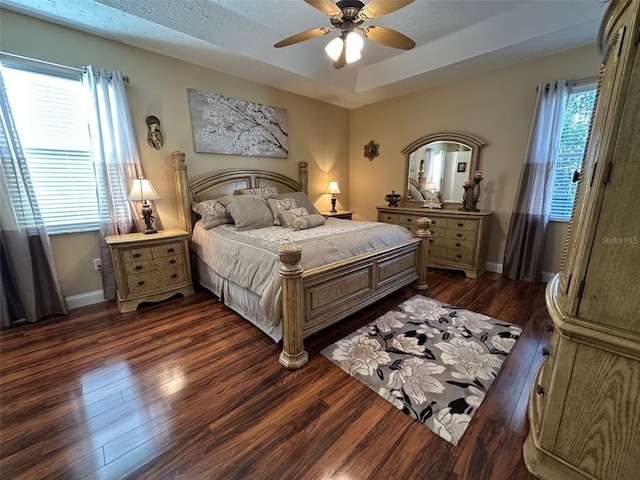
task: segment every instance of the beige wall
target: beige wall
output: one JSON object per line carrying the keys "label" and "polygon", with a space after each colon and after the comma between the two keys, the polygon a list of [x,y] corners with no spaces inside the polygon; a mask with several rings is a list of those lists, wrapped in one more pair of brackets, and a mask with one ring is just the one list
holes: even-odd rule
{"label": "beige wall", "polygon": [[[144,170],[162,199],[155,203],[165,228],[177,228],[178,223],[170,155],[173,150],[185,151],[190,179],[211,170],[237,167],[266,168],[297,178],[297,163],[303,159],[309,162],[309,196],[321,210],[329,210],[329,198],[324,192],[330,179],[338,180],[342,193],[339,197],[339,207],[349,207],[349,111],[345,109],[160,55],[4,10],[0,10],[0,47],[5,51],[72,66],[92,65],[110,70],[119,70],[130,77],[127,94]],[[289,144],[289,159],[282,159],[194,153],[187,94],[187,88],[195,88],[282,108],[288,110]],[[93,268],[92,259],[98,257],[98,233],[92,233],[54,236],[51,242],[64,295],[71,296],[102,289],[100,276]],[[147,146],[145,117],[154,114],[160,119],[165,145],[159,152]]]}
{"label": "beige wall", "polygon": [[[485,180],[481,185],[483,190],[479,205],[482,210],[494,210],[487,261],[502,265],[509,222],[529,133],[534,106],[536,85],[542,82],[557,79],[582,78],[597,75],[600,63],[595,44],[585,47],[531,61],[439,88],[435,88],[356,109],[351,112],[350,159],[350,208],[356,212],[354,219],[376,220],[376,206],[385,205],[384,196],[393,190],[403,193],[404,160],[401,150],[410,143],[424,135],[444,131],[460,131],[479,137],[487,143],[482,153],[481,164]],[[567,224],[557,224],[550,229],[544,265],[546,271],[557,271]],[[380,145],[380,156],[371,161],[363,157],[363,146],[373,139]]]}

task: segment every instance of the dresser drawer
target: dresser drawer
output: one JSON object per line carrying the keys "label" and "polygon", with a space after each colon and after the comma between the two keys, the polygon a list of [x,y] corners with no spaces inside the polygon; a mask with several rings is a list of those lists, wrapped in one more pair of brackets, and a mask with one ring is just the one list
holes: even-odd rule
{"label": "dresser drawer", "polygon": [[472,251],[476,243],[472,240],[464,240],[457,238],[443,238],[439,245],[443,245],[452,249],[459,249],[468,251]]}
{"label": "dresser drawer", "polygon": [[456,239],[462,241],[467,241],[476,242],[476,230],[468,230],[454,229],[446,228],[444,232],[444,238]]}
{"label": "dresser drawer", "polygon": [[151,248],[146,246],[144,247],[125,249],[122,250],[122,258],[125,263],[131,263],[143,261],[147,260],[151,260],[152,256]]}
{"label": "dresser drawer", "polygon": [[379,222],[395,224],[400,224],[401,222],[400,215],[399,215],[395,213],[383,213],[379,212],[378,215],[378,220]]}
{"label": "dresser drawer", "polygon": [[428,240],[429,245],[432,246],[446,246],[447,239],[442,235],[437,233],[431,232],[432,233]]}
{"label": "dresser drawer", "polygon": [[168,243],[151,247],[152,255],[153,258],[160,258],[164,257],[180,255],[181,253],[181,242],[172,242]]}
{"label": "dresser drawer", "polygon": [[467,230],[476,230],[477,228],[478,222],[474,220],[457,219],[453,219],[449,218],[450,219],[445,219],[445,224],[446,228],[452,229]]}
{"label": "dresser drawer", "polygon": [[452,248],[446,248],[446,259],[451,262],[468,265],[472,264],[472,252],[460,249]]}
{"label": "dresser drawer", "polygon": [[435,246],[429,245],[428,250],[428,260],[439,260],[443,261],[447,259],[447,250],[445,247]]}
{"label": "dresser drawer", "polygon": [[180,266],[162,269],[132,274],[127,276],[127,283],[130,294],[145,293],[170,287],[185,281],[185,270]]}

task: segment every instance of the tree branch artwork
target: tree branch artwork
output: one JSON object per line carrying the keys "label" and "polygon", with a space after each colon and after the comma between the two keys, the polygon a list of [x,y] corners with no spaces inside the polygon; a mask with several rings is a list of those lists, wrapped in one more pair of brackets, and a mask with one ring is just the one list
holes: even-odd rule
{"label": "tree branch artwork", "polygon": [[288,141],[287,110],[224,96],[218,94],[192,89],[188,90],[195,147],[197,153],[212,153],[283,158],[288,158]]}

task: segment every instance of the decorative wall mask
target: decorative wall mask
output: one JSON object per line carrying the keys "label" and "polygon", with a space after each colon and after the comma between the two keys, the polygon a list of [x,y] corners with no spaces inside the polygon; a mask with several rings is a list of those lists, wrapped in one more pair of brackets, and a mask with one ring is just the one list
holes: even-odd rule
{"label": "decorative wall mask", "polygon": [[364,157],[369,159],[371,162],[375,157],[379,156],[379,144],[375,143],[372,139],[369,143],[364,146]]}
{"label": "decorative wall mask", "polygon": [[153,148],[157,150],[161,149],[164,143],[163,137],[160,128],[160,122],[158,118],[154,116],[146,116],[146,123],[148,127],[147,143]]}

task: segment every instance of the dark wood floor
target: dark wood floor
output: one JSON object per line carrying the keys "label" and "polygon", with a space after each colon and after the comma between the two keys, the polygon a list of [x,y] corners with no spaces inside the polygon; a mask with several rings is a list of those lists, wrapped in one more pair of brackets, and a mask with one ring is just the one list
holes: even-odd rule
{"label": "dark wood floor", "polygon": [[532,479],[523,465],[521,447],[527,432],[526,402],[534,374],[541,361],[540,349],[548,319],[544,303],[544,286],[512,281],[490,273],[477,280],[465,279],[462,274],[430,270],[427,296],[525,327],[523,332],[457,448],[419,425],[325,359],[319,350],[418,292],[407,288],[346,320],[336,328],[307,339],[310,363],[300,371],[287,371],[278,364],[279,347],[207,292],[143,307],[133,313],[119,314],[113,301],[74,310],[67,316],[1,332],[0,419],[0,475],[2,479],[69,479],[92,478],[115,479],[264,479],[507,480]]}

